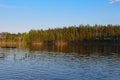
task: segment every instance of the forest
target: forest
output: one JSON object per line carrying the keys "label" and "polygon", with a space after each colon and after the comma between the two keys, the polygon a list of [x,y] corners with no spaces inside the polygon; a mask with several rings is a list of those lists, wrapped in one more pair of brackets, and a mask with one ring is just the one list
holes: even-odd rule
{"label": "forest", "polygon": [[22,42],[28,44],[41,44],[39,43],[44,44],[68,44],[73,43],[77,44],[81,42],[86,42],[103,41],[119,41],[120,39],[120,25],[110,25],[112,24],[104,25],[98,25],[96,24],[92,26],[90,25],[83,25],[75,26],[77,25],[60,28],[57,28],[44,30],[40,29],[41,30],[33,30],[33,29],[28,32],[22,33],[17,33],[1,32],[0,35],[0,40],[1,44],[3,42]]}

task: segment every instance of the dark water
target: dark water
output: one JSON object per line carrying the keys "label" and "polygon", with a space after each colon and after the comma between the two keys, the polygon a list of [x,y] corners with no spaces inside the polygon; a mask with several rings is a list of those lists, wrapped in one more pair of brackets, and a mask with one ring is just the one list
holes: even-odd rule
{"label": "dark water", "polygon": [[0,48],[0,80],[120,80],[120,46],[103,46],[105,45],[99,46],[92,46],[88,45],[90,46],[66,46],[62,47],[52,46],[31,46],[28,48],[7,49],[4,49]]}

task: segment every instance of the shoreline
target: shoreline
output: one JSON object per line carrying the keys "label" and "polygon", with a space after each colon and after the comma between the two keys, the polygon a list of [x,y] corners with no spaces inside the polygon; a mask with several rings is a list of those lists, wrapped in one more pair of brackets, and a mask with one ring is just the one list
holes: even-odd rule
{"label": "shoreline", "polygon": [[42,42],[43,41],[39,42],[29,42],[31,43],[23,42],[6,42],[2,41],[4,42],[0,42],[0,46],[14,46],[27,45],[32,45],[45,46],[73,46],[86,45],[120,45],[120,41],[74,41],[70,42],[64,41],[52,41],[46,42],[48,41]]}

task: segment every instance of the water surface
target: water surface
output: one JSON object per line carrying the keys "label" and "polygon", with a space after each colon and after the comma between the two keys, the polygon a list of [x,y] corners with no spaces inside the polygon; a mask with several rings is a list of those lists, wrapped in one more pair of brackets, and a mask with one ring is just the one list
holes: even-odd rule
{"label": "water surface", "polygon": [[56,46],[31,46],[28,48],[24,48],[10,49],[6,49],[0,48],[0,53],[3,57],[0,58],[0,80],[119,80],[120,78],[120,51],[119,46],[75,46],[56,47]]}

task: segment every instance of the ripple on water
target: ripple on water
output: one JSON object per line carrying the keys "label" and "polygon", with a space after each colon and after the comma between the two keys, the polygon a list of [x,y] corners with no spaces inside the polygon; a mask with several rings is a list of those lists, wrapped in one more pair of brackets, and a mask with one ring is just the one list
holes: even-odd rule
{"label": "ripple on water", "polygon": [[87,55],[82,55],[74,53],[70,53],[68,54],[60,52],[49,52],[43,51],[45,52],[39,51],[31,52],[27,50],[7,50],[5,54],[5,58],[0,58],[0,79],[3,80],[119,80],[120,78],[120,58],[114,54],[114,56],[103,56],[93,55],[89,56]]}

